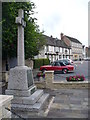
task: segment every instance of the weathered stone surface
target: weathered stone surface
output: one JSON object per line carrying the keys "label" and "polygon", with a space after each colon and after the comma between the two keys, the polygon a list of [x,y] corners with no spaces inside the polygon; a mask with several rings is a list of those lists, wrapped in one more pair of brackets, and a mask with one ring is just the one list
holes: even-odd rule
{"label": "weathered stone surface", "polygon": [[35,87],[33,78],[32,69],[26,66],[25,67],[24,50],[24,31],[25,23],[23,19],[24,17],[24,13],[22,9],[20,9],[19,12],[17,19],[16,17],[16,22],[18,25],[18,57],[17,55],[18,62],[18,66],[17,66],[14,68],[10,69],[10,73],[8,83],[8,89],[6,90],[6,94],[14,95],[14,100],[13,98],[11,106],[12,110],[17,111],[15,112],[22,116],[25,111],[25,114],[23,115],[27,116],[29,114],[30,116],[29,111],[32,111],[32,113],[39,112],[39,111],[43,105],[46,101],[49,95],[44,95],[43,90],[36,90],[36,85]]}
{"label": "weathered stone surface", "polygon": [[6,94],[11,95],[22,97],[27,97],[31,95],[32,94],[32,90],[36,91],[36,89],[37,89],[35,85],[31,86],[28,90],[6,90]]}
{"label": "weathered stone surface", "polygon": [[11,112],[6,109],[7,108],[9,108],[10,110],[11,106],[11,101],[13,98],[13,96],[4,95],[0,95],[0,120],[3,118],[10,118],[11,116]]}
{"label": "weathered stone surface", "polygon": [[[22,67],[17,66],[17,67],[11,69],[10,72],[9,81],[8,85],[8,89],[14,90],[12,89],[17,90],[28,90],[28,85],[27,74],[27,70],[31,70],[31,68],[29,68],[26,66],[20,66]],[[32,71],[31,73],[31,79],[29,80],[33,81]]]}
{"label": "weathered stone surface", "polygon": [[24,11],[21,9],[19,9],[18,13],[18,17],[16,17],[16,22],[18,25],[18,50],[17,54],[19,55],[17,55],[18,61],[18,66],[24,66],[25,64],[25,60],[24,56],[25,58],[24,51],[24,27],[25,27],[23,23],[24,23],[24,19],[23,21],[24,17]]}
{"label": "weathered stone surface", "polygon": [[13,105],[14,103],[19,104],[24,104],[22,105],[26,104],[25,105],[35,104],[33,103],[37,102],[38,99],[42,96],[43,92],[43,90],[37,90],[37,91],[33,93],[33,94],[28,97],[15,97],[12,101]]}
{"label": "weathered stone surface", "polygon": [[40,111],[43,106],[44,104],[45,106],[45,103],[47,100],[49,96],[49,94],[44,94],[40,97],[42,98],[40,98],[33,104],[26,104],[28,103],[24,104],[12,104],[12,108],[15,110],[19,110],[21,112],[26,111],[24,112],[28,111],[26,112],[31,111],[34,113],[35,111],[39,112],[39,109]]}

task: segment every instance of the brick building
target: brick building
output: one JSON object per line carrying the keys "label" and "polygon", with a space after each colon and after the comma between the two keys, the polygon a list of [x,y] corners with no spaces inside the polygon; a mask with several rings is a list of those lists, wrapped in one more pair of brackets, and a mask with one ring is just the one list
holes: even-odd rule
{"label": "brick building", "polygon": [[61,36],[61,40],[64,41],[67,46],[71,48],[72,59],[74,60],[78,60],[83,58],[83,56],[82,51],[83,51],[82,47],[82,43],[78,40],[75,38],[67,36],[62,33],[59,35]]}

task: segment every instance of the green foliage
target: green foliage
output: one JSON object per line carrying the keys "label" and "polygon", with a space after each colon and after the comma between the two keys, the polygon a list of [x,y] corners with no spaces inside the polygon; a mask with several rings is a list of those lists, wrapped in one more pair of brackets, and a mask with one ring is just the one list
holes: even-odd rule
{"label": "green foliage", "polygon": [[46,65],[50,64],[50,62],[48,58],[44,59],[44,58],[40,59],[34,59],[34,70],[36,68],[40,68],[40,66]]}
{"label": "green foliage", "polygon": [[50,64],[50,60],[48,59],[43,59],[43,60],[44,65],[46,65]]}
{"label": "green foliage", "polygon": [[3,2],[2,5],[2,55],[3,59],[7,59],[7,57],[13,57],[17,56],[17,24],[15,24],[15,20],[18,15],[18,9],[23,9],[25,14],[24,18],[26,22],[25,35],[24,42],[25,40],[25,58],[32,58],[39,53],[39,49],[45,44],[45,41],[43,37],[42,36],[42,32],[39,31],[39,27],[40,26],[36,25],[36,18],[32,18],[31,15],[35,13],[34,12],[33,10],[35,7],[34,3],[30,2]]}

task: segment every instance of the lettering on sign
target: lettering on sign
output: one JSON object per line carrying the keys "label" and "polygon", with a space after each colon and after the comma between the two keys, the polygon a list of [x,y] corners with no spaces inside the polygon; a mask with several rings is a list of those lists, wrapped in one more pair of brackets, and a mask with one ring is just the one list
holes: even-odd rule
{"label": "lettering on sign", "polygon": [[33,78],[32,71],[31,70],[27,70],[27,75],[28,87],[32,86],[33,84]]}

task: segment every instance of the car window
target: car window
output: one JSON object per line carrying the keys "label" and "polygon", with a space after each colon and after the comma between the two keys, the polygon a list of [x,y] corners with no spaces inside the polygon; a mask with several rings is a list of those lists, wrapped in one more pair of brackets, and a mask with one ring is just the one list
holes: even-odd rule
{"label": "car window", "polygon": [[60,62],[61,67],[62,66],[66,66],[67,65],[63,62]]}
{"label": "car window", "polygon": [[54,66],[54,62],[51,62],[51,65]]}
{"label": "car window", "polygon": [[60,66],[60,63],[59,62],[55,62],[54,65],[55,66]]}

